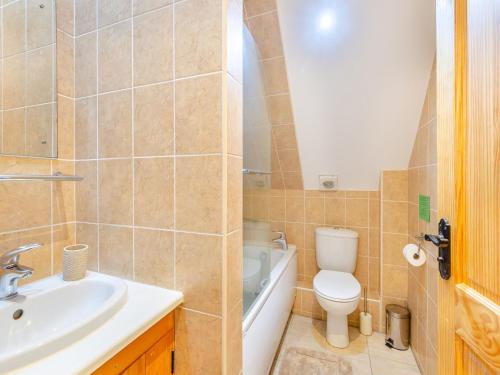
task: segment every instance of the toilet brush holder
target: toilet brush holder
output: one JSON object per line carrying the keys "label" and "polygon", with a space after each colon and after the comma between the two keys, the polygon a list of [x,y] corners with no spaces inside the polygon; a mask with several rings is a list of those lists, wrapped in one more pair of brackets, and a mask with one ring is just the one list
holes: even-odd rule
{"label": "toilet brush holder", "polygon": [[366,312],[361,312],[360,315],[360,333],[366,336],[370,336],[372,333],[372,316],[370,313]]}
{"label": "toilet brush holder", "polygon": [[362,335],[368,336],[372,334],[372,316],[368,311],[367,291],[365,286],[364,291],[364,311],[360,312],[360,331]]}

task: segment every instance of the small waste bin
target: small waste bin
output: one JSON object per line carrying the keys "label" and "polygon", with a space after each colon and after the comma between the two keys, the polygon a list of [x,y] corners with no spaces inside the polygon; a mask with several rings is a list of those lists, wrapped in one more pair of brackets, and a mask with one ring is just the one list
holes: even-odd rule
{"label": "small waste bin", "polygon": [[390,304],[386,306],[386,346],[399,350],[406,350],[409,348],[410,340],[410,311],[405,307],[394,304]]}

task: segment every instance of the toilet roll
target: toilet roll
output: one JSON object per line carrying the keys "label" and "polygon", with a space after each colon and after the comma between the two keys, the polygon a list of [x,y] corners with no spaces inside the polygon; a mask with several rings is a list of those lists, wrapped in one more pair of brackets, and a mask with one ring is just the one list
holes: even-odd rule
{"label": "toilet roll", "polygon": [[419,250],[417,245],[413,244],[407,244],[403,249],[403,254],[406,260],[413,266],[417,267],[421,266],[425,263],[426,259],[425,250],[424,252],[421,248],[419,252]]}

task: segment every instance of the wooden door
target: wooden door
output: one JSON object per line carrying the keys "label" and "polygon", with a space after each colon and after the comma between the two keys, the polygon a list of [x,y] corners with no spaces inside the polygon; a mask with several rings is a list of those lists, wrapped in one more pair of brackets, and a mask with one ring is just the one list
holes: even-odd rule
{"label": "wooden door", "polygon": [[440,216],[448,218],[452,228],[451,241],[452,276],[448,281],[441,280],[439,286],[439,332],[438,337],[439,375],[466,374],[500,374],[500,135],[500,0],[436,0],[437,29],[438,145],[438,195]]}

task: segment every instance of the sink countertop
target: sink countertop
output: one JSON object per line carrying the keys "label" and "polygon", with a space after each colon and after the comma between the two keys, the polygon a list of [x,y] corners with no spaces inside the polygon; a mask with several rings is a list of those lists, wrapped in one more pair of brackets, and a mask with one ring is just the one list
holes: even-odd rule
{"label": "sink countertop", "polygon": [[86,336],[65,348],[29,365],[15,370],[9,373],[19,375],[60,374],[71,375],[92,373],[165,316],[171,312],[183,302],[183,294],[177,291],[165,289],[132,281],[124,280],[128,287],[127,300],[121,309],[116,312],[109,320]]}

